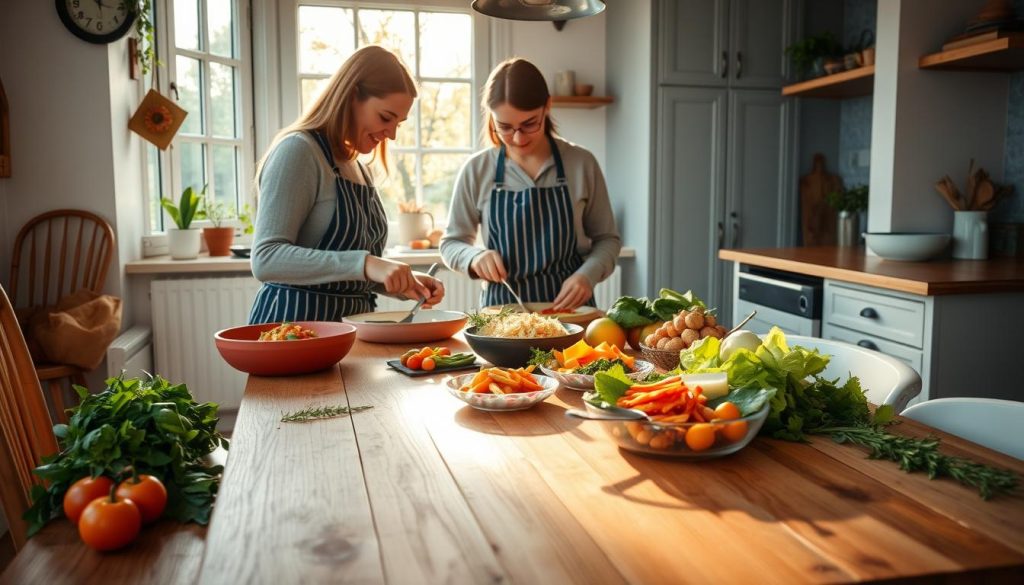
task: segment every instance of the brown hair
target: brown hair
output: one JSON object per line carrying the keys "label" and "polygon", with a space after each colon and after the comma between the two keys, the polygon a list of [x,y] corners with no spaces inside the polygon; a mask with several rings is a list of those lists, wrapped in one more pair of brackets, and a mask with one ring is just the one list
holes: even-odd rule
{"label": "brown hair", "polygon": [[[395,93],[404,93],[414,98],[418,97],[416,85],[405,66],[393,52],[376,45],[369,45],[358,50],[346,60],[331,78],[322,93],[307,111],[297,121],[280,131],[275,137],[270,148],[258,164],[256,175],[257,186],[263,166],[269,153],[282,138],[293,132],[313,130],[325,132],[333,153],[350,161],[359,155],[353,146],[355,126],[353,100],[365,101],[371,97],[379,98]],[[379,159],[387,172],[386,146],[387,140],[383,140],[374,149],[373,161]]]}
{"label": "brown hair", "polygon": [[[527,111],[536,109],[546,105],[550,97],[546,81],[538,68],[527,60],[520,58],[510,58],[497,66],[490,74],[482,92],[482,110],[487,122],[484,132],[484,139],[489,141],[495,146],[500,146],[501,142],[491,114],[496,107],[505,103],[519,110]],[[556,132],[556,126],[549,113],[544,120],[544,131],[549,137]]]}

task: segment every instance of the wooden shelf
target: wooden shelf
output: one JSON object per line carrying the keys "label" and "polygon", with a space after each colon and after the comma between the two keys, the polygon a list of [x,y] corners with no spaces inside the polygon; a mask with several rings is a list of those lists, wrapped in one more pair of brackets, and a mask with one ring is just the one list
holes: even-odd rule
{"label": "wooden shelf", "polygon": [[1007,71],[1013,71],[1024,70],[1024,35],[1019,33],[1005,37],[994,39],[976,44],[940,52],[924,56],[919,59],[919,68],[926,69]]}
{"label": "wooden shelf", "polygon": [[583,109],[595,109],[613,103],[614,99],[612,97],[598,96],[552,96],[552,107],[572,108]]}
{"label": "wooden shelf", "polygon": [[782,87],[782,95],[787,96],[838,99],[870,95],[873,90],[874,64],[854,69]]}

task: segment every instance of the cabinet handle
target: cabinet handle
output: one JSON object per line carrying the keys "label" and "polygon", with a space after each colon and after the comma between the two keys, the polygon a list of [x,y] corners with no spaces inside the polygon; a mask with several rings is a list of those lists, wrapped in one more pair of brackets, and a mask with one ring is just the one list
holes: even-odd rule
{"label": "cabinet handle", "polygon": [[720,76],[722,78],[726,78],[728,74],[728,62],[729,64],[728,55],[728,51],[722,51],[721,71]]}
{"label": "cabinet handle", "polygon": [[742,67],[743,63],[742,58],[742,52],[738,50],[737,56],[736,79],[740,79],[742,74]]}
{"label": "cabinet handle", "polygon": [[740,232],[741,226],[736,212],[731,212],[730,216],[732,219],[732,231],[733,229],[732,237],[732,241],[731,248],[737,248],[739,244],[740,236]]}
{"label": "cabinet handle", "polygon": [[860,311],[859,316],[870,319],[876,319],[879,317],[878,313],[874,309],[870,307],[866,307]]}
{"label": "cabinet handle", "polygon": [[724,224],[720,220],[717,224],[718,248],[720,249],[724,247]]}
{"label": "cabinet handle", "polygon": [[876,351],[880,351],[878,347],[874,342],[867,340],[862,340],[857,343],[858,346],[865,348]]}

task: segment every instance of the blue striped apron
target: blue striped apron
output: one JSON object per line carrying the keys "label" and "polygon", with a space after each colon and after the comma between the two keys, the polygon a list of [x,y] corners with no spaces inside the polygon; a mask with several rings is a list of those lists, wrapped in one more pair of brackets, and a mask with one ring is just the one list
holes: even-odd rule
{"label": "blue striped apron", "polygon": [[[524,302],[552,302],[558,294],[565,279],[572,275],[583,263],[583,259],[576,249],[577,243],[572,202],[560,154],[554,139],[548,136],[557,172],[557,178],[555,187],[533,187],[518,191],[505,190],[504,185],[506,148],[503,144],[498,157],[494,187],[491,193],[488,221],[488,248],[497,251],[501,256],[508,273],[508,282],[518,293]],[[488,282],[481,296],[482,307],[515,303],[514,298],[503,285]]]}
{"label": "blue striped apron", "polygon": [[[264,283],[256,296],[249,318],[250,324],[286,321],[340,321],[343,316],[373,311],[376,304],[371,281],[337,281],[318,285],[293,285],[277,283]],[[369,178],[360,166],[366,186],[343,178],[335,163],[328,140],[322,132],[312,132],[336,177],[337,200],[333,218],[315,249],[335,251],[354,250],[367,250],[373,255],[381,257],[387,236],[387,218],[381,201]]]}

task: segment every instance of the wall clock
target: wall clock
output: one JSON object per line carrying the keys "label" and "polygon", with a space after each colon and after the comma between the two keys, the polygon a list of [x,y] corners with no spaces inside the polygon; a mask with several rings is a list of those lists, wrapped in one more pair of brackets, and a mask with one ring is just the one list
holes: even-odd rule
{"label": "wall clock", "polygon": [[55,0],[57,12],[62,22],[73,34],[86,41],[98,44],[110,43],[122,37],[130,30],[137,15],[137,3],[133,0]]}

